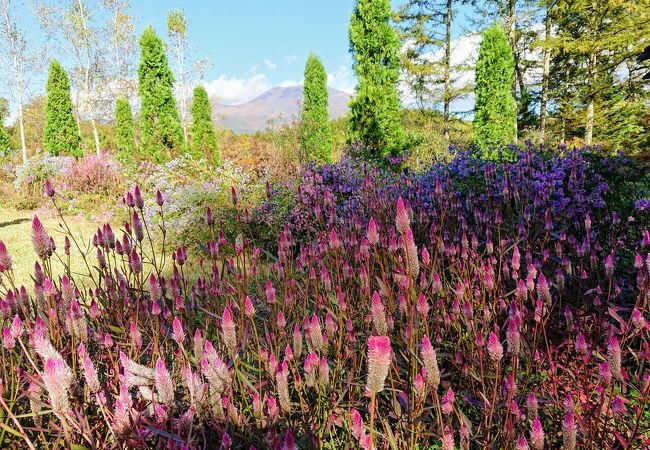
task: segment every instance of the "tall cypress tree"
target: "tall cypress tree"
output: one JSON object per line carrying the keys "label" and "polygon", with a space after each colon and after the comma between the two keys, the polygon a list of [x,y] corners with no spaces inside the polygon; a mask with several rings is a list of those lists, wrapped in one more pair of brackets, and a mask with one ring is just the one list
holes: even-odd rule
{"label": "tall cypress tree", "polygon": [[329,119],[328,106],[327,74],[319,58],[311,53],[305,66],[303,96],[303,105],[301,125],[301,144],[308,160],[323,163],[331,162],[332,140],[332,131]]}
{"label": "tall cypress tree", "polygon": [[221,165],[221,156],[219,151],[214,127],[211,116],[211,107],[207,92],[203,86],[199,85],[194,89],[191,107],[192,124],[191,131],[191,148],[193,156],[198,157],[205,157],[213,161],[216,165]]}
{"label": "tall cypress tree", "polygon": [[388,154],[399,154],[403,150],[405,142],[404,135],[401,125],[401,109],[397,85],[400,74],[400,40],[397,32],[390,23],[391,14],[390,0],[358,0],[351,18],[349,30],[350,48],[353,59],[353,65],[358,81],[355,96],[350,104],[350,128],[351,136],[369,147],[374,156],[384,156]]}
{"label": "tall cypress tree", "polygon": [[139,87],[139,93],[141,101],[140,124],[141,152],[145,155],[150,157],[159,162],[166,160],[184,149],[184,141],[173,91],[174,77],[169,68],[162,41],[156,34],[152,27],[148,26],[144,31],[140,39],[141,58],[138,69]]}
{"label": "tall cypress tree", "polygon": [[125,163],[134,161],[136,148],[135,143],[134,126],[131,107],[127,98],[121,96],[116,99],[115,114],[116,121],[115,142],[117,149],[117,159],[121,162]]}
{"label": "tall cypress tree", "polygon": [[514,74],[514,58],[504,30],[500,25],[495,24],[484,30],[476,67],[475,82],[475,99],[476,97],[473,135],[474,143],[486,149],[486,144],[493,144],[499,141],[505,144],[510,143],[515,138],[517,114],[515,102],[512,93],[512,86]]}
{"label": "tall cypress tree", "polygon": [[79,130],[73,114],[68,75],[58,61],[52,60],[49,71],[48,81],[46,86],[47,98],[45,109],[44,146],[47,152],[52,156],[67,155],[79,157],[84,155],[80,145],[81,140]]}

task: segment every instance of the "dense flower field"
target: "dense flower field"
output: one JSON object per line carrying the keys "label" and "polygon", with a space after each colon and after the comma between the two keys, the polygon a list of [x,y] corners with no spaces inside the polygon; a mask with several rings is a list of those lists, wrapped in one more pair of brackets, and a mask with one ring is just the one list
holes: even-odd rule
{"label": "dense flower field", "polygon": [[[86,448],[385,448],[389,449],[464,448],[642,448],[649,445],[650,359],[650,242],[646,202],[614,198],[612,185],[626,164],[623,158],[605,159],[576,150],[555,157],[529,147],[506,162],[493,163],[462,153],[451,162],[417,174],[378,169],[351,157],[337,164],[305,168],[287,224],[281,225],[275,249],[260,249],[249,233],[251,219],[274,216],[273,189],[268,185],[269,201],[258,211],[240,210],[240,234],[230,241],[219,229],[208,206],[205,230],[210,237],[199,256],[152,241],[152,222],[164,229],[165,197],[158,191],[150,209],[136,186],[123,198],[130,220],[118,226],[105,225],[92,239],[92,256],[61,220],[65,238],[57,243],[34,217],[31,233],[37,257],[33,289],[13,285],[11,268],[13,256],[0,241],[2,344],[2,446]],[[88,274],[52,273],[51,261],[79,251],[87,253]],[[46,193],[56,205],[57,193],[46,183]],[[237,208],[237,190],[231,190],[232,201]],[[160,221],[142,220],[159,213]]]}

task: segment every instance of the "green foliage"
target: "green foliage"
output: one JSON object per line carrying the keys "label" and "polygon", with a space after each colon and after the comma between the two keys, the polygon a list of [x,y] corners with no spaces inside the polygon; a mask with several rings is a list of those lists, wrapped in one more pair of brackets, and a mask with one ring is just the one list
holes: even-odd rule
{"label": "green foliage", "polygon": [[406,146],[405,136],[400,124],[400,113],[401,109],[397,85],[400,74],[400,42],[397,32],[390,23],[391,13],[390,0],[358,0],[351,18],[349,30],[350,47],[353,60],[353,67],[357,76],[358,82],[355,96],[350,104],[350,128],[351,140],[357,140],[368,147],[375,157],[400,154]]}
{"label": "green foliage", "polygon": [[123,163],[133,162],[135,158],[136,147],[135,143],[134,126],[131,108],[129,101],[127,98],[121,96],[117,98],[115,108],[115,144],[117,148],[116,159]]}
{"label": "green foliage", "polygon": [[495,24],[483,31],[483,37],[480,47],[476,71],[474,131],[474,144],[483,147],[484,152],[488,152],[487,145],[498,142],[509,143],[515,138],[517,114],[515,103],[512,93],[512,86],[514,74],[514,58],[505,33],[500,25]]}
{"label": "green foliage", "polygon": [[172,156],[184,151],[184,141],[173,91],[174,77],[169,68],[162,41],[156,34],[152,27],[148,26],[144,31],[140,39],[141,58],[138,69],[139,93],[141,101],[140,120],[140,129],[141,151],[143,155],[159,162],[167,160]]}
{"label": "green foliage", "polygon": [[221,165],[221,156],[219,150],[215,131],[211,115],[211,107],[207,93],[204,87],[200,85],[194,89],[193,99],[191,107],[192,125],[191,147],[192,155],[197,158],[205,158],[212,161],[217,165]]}
{"label": "green foliage", "polygon": [[52,156],[67,155],[78,157],[84,155],[80,145],[81,140],[79,130],[73,114],[68,75],[58,61],[52,59],[46,88],[47,96],[45,110],[44,147]]}
{"label": "green foliage", "polygon": [[0,116],[0,155],[6,154],[10,150],[14,148],[13,142],[4,127],[4,117]]}
{"label": "green foliage", "polygon": [[328,106],[327,74],[319,58],[311,53],[305,66],[303,96],[303,107],[301,121],[301,145],[306,154],[306,160],[322,163],[332,162],[332,131],[329,119]]}

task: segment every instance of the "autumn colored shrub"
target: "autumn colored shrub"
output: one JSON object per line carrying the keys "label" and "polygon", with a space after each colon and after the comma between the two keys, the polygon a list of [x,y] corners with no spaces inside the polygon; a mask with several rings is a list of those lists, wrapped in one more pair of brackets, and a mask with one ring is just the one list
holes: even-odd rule
{"label": "autumn colored shrub", "polygon": [[[286,223],[278,226],[277,251],[263,250],[250,235],[244,211],[235,210],[239,231],[232,239],[220,230],[212,208],[206,210],[207,237],[198,255],[165,241],[167,198],[159,191],[143,195],[137,185],[124,195],[125,223],[103,226],[93,237],[90,252],[68,228],[61,243],[34,217],[31,236],[37,258],[33,287],[14,286],[11,269],[13,254],[0,242],[2,337],[2,384],[3,446],[114,448],[424,448],[608,449],[648,447],[650,376],[650,235],[644,198],[633,199],[630,215],[624,218],[608,201],[609,185],[589,155],[580,149],[555,157],[530,147],[518,150],[512,162],[490,162],[462,153],[451,162],[418,174],[384,170],[349,158],[339,164],[305,168]],[[52,272],[52,258],[66,261],[71,252],[82,253],[89,273]],[[157,216],[163,239],[154,241],[147,217]],[[58,193],[46,183],[46,195],[58,206]],[[231,191],[231,203],[238,204],[237,191]],[[268,186],[271,205],[276,190]]]}

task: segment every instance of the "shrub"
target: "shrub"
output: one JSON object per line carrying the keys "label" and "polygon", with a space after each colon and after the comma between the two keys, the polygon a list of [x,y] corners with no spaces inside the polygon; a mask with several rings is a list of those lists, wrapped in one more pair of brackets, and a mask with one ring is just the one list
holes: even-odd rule
{"label": "shrub", "polygon": [[[198,257],[151,239],[142,217],[156,215],[165,236],[167,200],[160,194],[150,206],[136,187],[124,196],[127,220],[118,236],[107,223],[93,236],[93,257],[81,246],[77,249],[87,261],[88,277],[52,272],[51,259],[65,259],[79,244],[71,233],[66,244],[56,246],[36,217],[32,225],[32,240],[39,259],[35,267],[33,296],[26,288],[13,287],[10,251],[0,244],[2,334],[3,385],[1,406],[7,415],[5,439],[15,446],[43,441],[67,446],[150,448],[167,446],[245,448],[485,448],[641,448],[648,445],[650,380],[646,368],[650,360],[650,230],[638,226],[647,210],[640,203],[627,221],[607,201],[608,186],[584,152],[575,150],[561,157],[512,146],[514,161],[494,163],[462,152],[448,165],[437,164],[423,174],[384,172],[348,157],[337,167],[306,168],[296,195],[296,212],[279,232],[276,253],[263,253],[242,223],[232,240],[210,219],[207,238]],[[199,270],[188,276],[192,259]]]}

